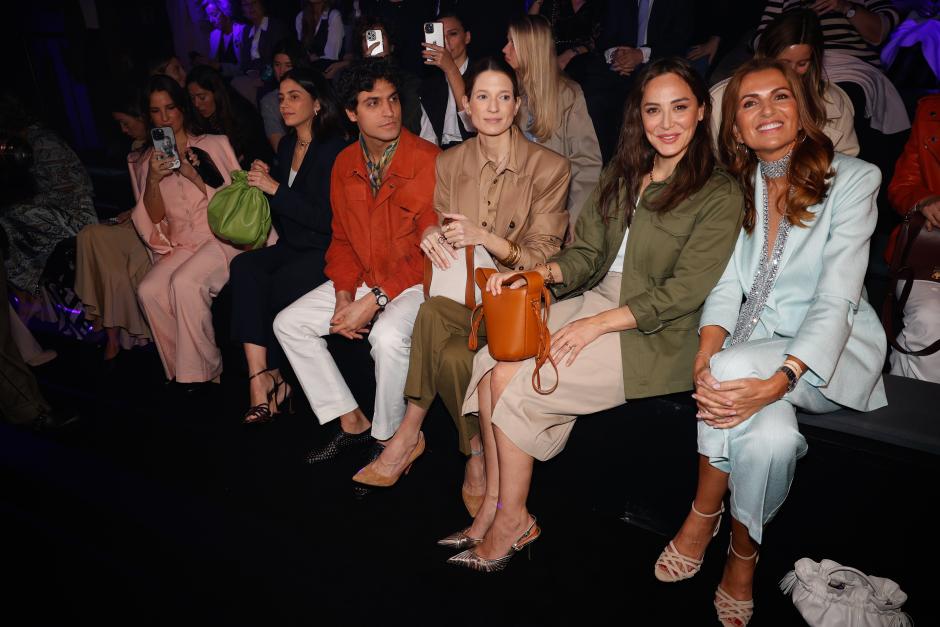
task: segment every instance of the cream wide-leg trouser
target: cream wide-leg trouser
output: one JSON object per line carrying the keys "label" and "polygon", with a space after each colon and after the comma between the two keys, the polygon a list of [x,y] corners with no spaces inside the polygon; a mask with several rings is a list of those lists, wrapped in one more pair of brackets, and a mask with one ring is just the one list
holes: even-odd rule
{"label": "cream wide-leg trouser", "polygon": [[[326,423],[354,410],[358,405],[330,353],[324,338],[328,334],[336,303],[334,282],[327,281],[280,312],[274,320],[274,332],[321,424]],[[424,299],[422,285],[416,285],[405,290],[388,303],[384,311],[380,313],[367,336],[371,346],[371,355],[375,363],[376,394],[374,415],[372,419],[372,436],[383,441],[394,435],[404,416],[405,404],[403,393],[408,370],[413,326],[420,306]],[[355,299],[361,298],[371,290],[364,283],[356,290]]]}

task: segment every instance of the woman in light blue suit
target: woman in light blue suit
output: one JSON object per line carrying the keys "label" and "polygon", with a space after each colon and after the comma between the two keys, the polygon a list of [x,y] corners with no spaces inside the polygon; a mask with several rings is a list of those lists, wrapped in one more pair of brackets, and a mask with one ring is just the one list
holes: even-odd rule
{"label": "woman in light blue suit", "polygon": [[819,414],[846,407],[866,412],[887,404],[881,377],[887,343],[876,314],[865,298],[863,284],[877,212],[875,201],[881,178],[879,169],[865,162],[833,152],[831,141],[820,130],[825,119],[824,109],[793,72],[775,60],[752,60],[740,68],[729,83],[722,102],[723,119],[719,139],[721,158],[745,190],[746,216],[732,259],[705,304],[700,323],[700,345],[694,368],[698,417],[699,483],[691,511],[680,530],[656,561],[655,576],[662,581],[679,581],[697,574],[708,543],[718,529],[726,491],[731,493],[732,536],[723,576],[714,601],[722,625],[744,627],[753,613],[752,582],[764,525],[775,515],[789,492],[797,459],[808,450],[795,418],[797,409]]}

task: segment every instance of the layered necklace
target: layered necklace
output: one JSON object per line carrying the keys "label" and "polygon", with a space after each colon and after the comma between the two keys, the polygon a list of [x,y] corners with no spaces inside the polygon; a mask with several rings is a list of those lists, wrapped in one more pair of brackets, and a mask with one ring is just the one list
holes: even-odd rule
{"label": "layered necklace", "polygon": [[769,213],[770,180],[779,179],[788,175],[791,154],[787,153],[783,158],[773,161],[759,160],[761,174],[764,180],[762,213],[763,241],[759,265],[746,300],[742,306],[731,339],[731,346],[747,341],[755,329],[775,283],[791,225],[785,216],[781,216],[777,233],[772,250],[768,253],[770,212]]}

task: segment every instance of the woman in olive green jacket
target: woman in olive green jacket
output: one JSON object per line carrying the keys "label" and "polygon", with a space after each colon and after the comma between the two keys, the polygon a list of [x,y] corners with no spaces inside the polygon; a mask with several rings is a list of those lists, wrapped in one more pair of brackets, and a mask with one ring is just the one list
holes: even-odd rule
{"label": "woman in olive green jacket", "polygon": [[[692,366],[697,348],[697,324],[703,303],[729,261],[743,218],[743,196],[735,180],[714,166],[707,119],[711,105],[706,86],[685,60],[673,58],[650,63],[628,99],[618,151],[577,222],[575,243],[538,270],[562,302],[551,307],[552,357],[558,367],[558,388],[550,395],[537,394],[530,383],[535,361],[496,363],[486,350],[478,352],[464,407],[465,413],[479,413],[485,452],[487,495],[471,527],[440,542],[466,550],[450,559],[451,563],[487,572],[503,569],[511,555],[536,539],[541,531],[526,506],[534,459],[547,460],[562,450],[577,416],[616,407],[626,400],[692,390]],[[486,290],[498,294],[511,273],[498,273],[490,279]],[[551,385],[552,373],[543,370],[543,385]]]}

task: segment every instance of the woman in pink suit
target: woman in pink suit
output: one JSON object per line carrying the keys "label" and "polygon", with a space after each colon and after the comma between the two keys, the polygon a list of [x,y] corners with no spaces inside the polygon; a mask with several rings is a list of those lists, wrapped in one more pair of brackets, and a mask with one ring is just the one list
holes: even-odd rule
{"label": "woman in pink suit", "polygon": [[134,224],[142,239],[152,252],[155,263],[138,287],[138,297],[151,328],[168,379],[187,384],[216,380],[222,371],[221,354],[215,343],[210,311],[211,300],[228,281],[230,260],[241,251],[215,237],[209,227],[207,217],[208,204],[216,190],[205,183],[193,166],[199,167],[199,156],[190,148],[198,148],[209,156],[227,184],[231,182],[230,171],[240,169],[237,159],[226,136],[197,134],[186,95],[176,82],[165,76],[153,76],[145,89],[144,97],[151,127],[171,127],[175,136],[180,157],[180,167],[174,168],[173,160],[162,152],[151,149],[141,169],[138,189],[142,190],[132,214]]}

